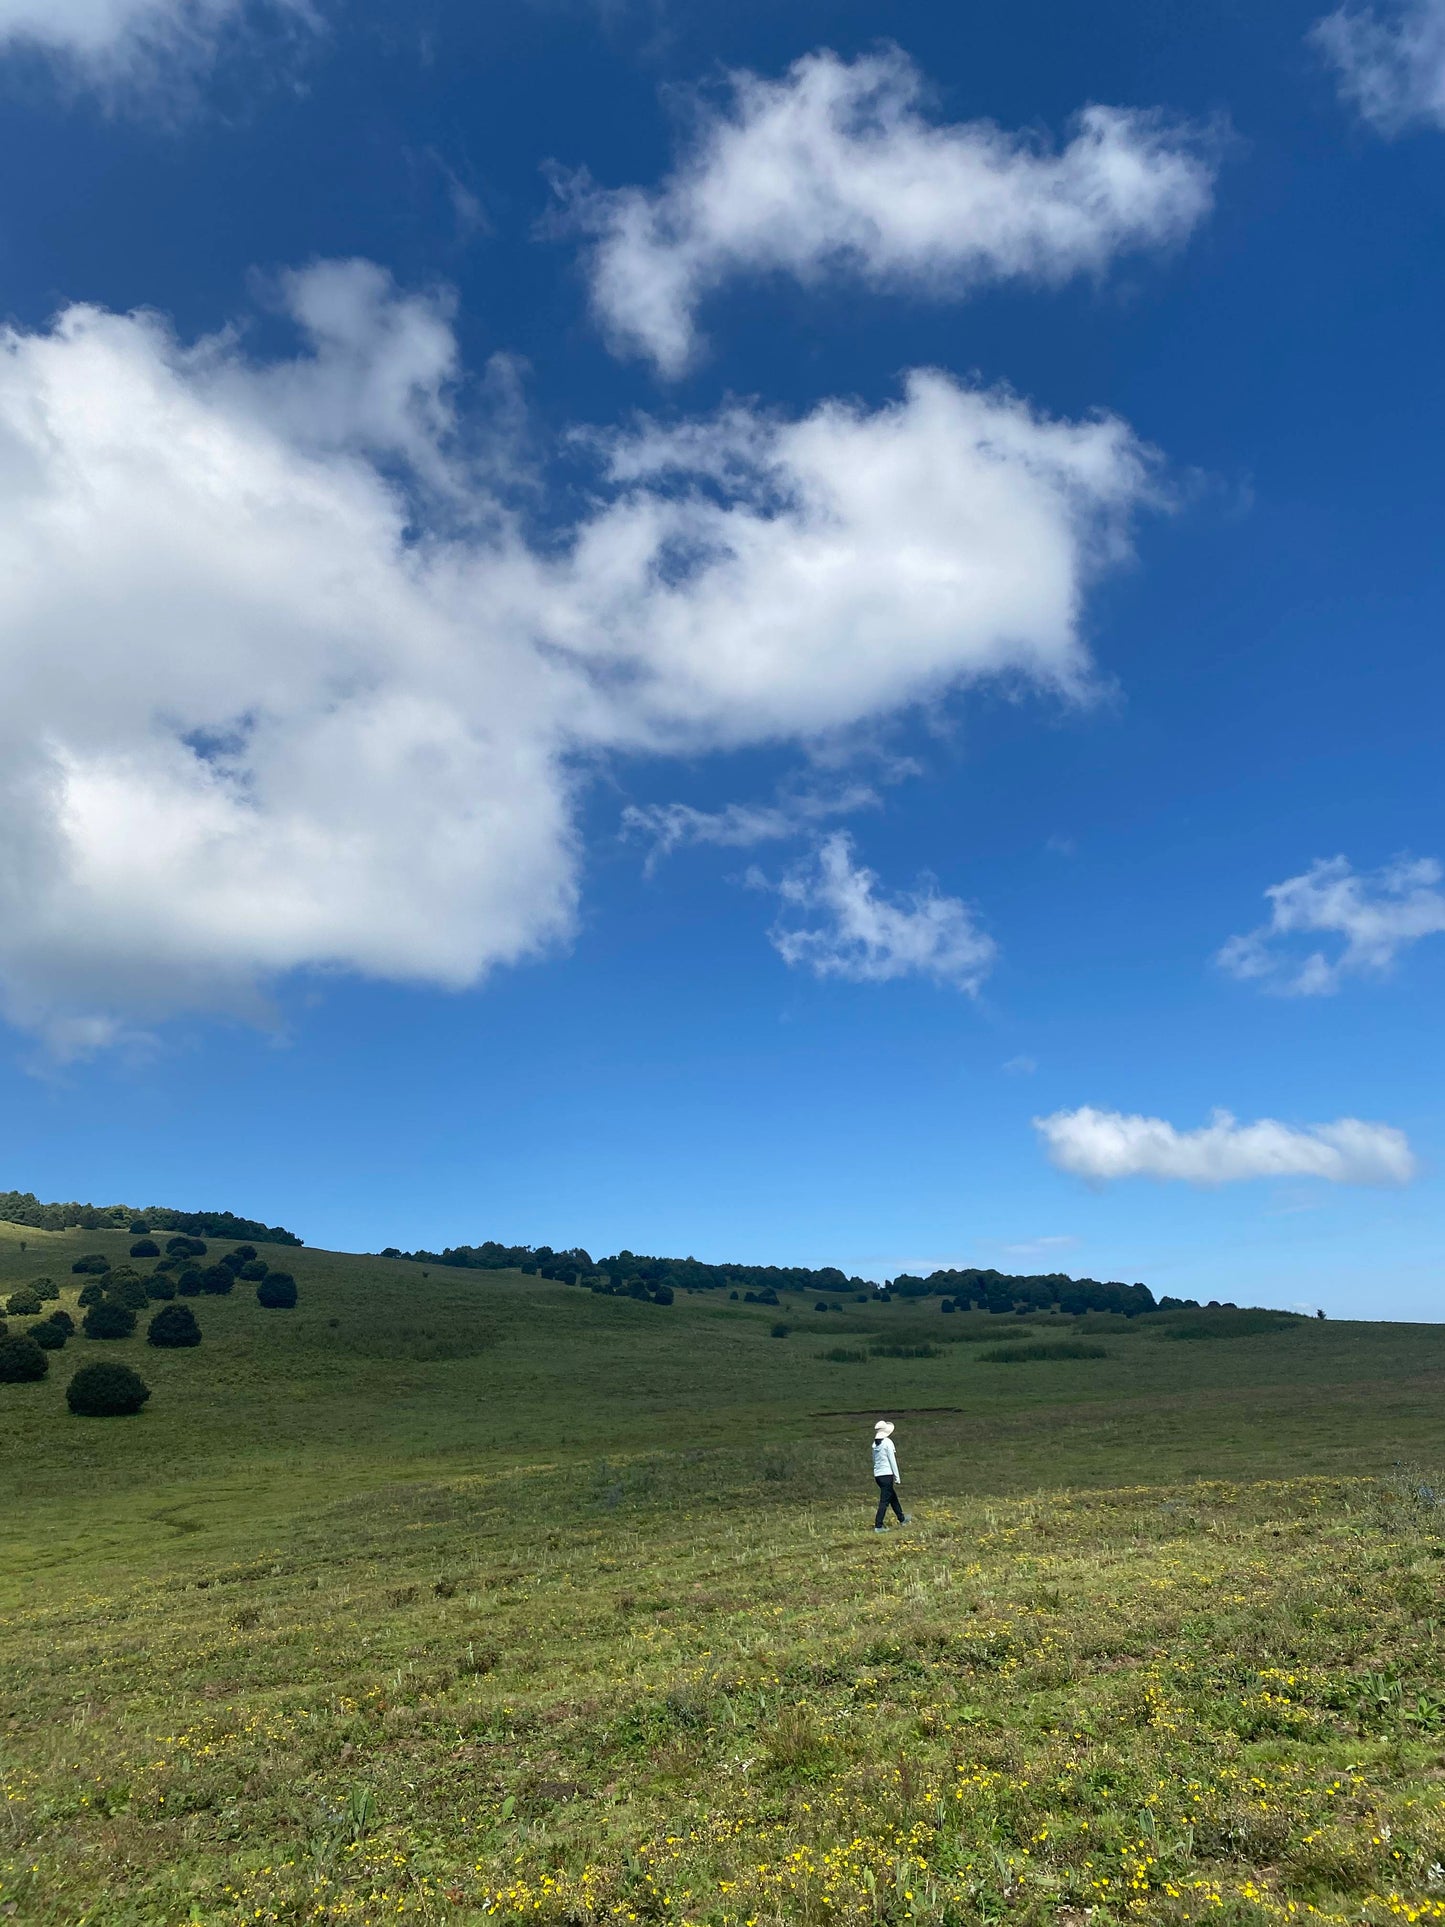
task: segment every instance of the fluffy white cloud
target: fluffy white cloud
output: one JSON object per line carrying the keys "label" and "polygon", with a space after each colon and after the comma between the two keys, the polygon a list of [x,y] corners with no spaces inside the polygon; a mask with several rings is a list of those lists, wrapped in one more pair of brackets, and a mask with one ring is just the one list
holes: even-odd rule
{"label": "fluffy white cloud", "polygon": [[[1401,950],[1427,936],[1445,933],[1445,892],[1441,892],[1442,868],[1436,860],[1402,858],[1375,873],[1360,875],[1343,856],[1315,862],[1307,872],[1266,890],[1272,908],[1269,921],[1252,932],[1229,939],[1215,960],[1236,978],[1259,981],[1286,995],[1333,995],[1346,977],[1382,973],[1390,969]],[[1332,957],[1315,948],[1302,957],[1292,939],[1323,934],[1341,939]]]}
{"label": "fluffy white cloud", "polygon": [[730,107],[720,114],[700,111],[695,143],[675,173],[658,190],[599,191],[583,178],[559,183],[577,219],[598,236],[590,262],[595,310],[618,348],[644,353],[669,375],[680,374],[696,351],[695,310],[709,291],[737,272],[781,272],[808,282],[841,271],[877,284],[958,296],[985,282],[1012,278],[1047,284],[1102,270],[1120,250],[1172,243],[1186,235],[1211,205],[1212,168],[1198,137],[1151,114],[1092,105],[1079,116],[1073,139],[1058,153],[983,121],[939,126],[919,112],[922,78],[903,53],[894,50],[848,62],[825,50],[800,59],[779,82],[744,72],[733,75]]}
{"label": "fluffy white cloud", "polygon": [[1228,1111],[1216,1110],[1207,1126],[1182,1133],[1164,1119],[1085,1107],[1034,1119],[1052,1162],[1062,1170],[1094,1182],[1137,1176],[1207,1185],[1257,1178],[1312,1177],[1335,1183],[1384,1184],[1408,1182],[1416,1173],[1416,1162],[1404,1133],[1387,1125],[1350,1118],[1299,1129],[1268,1118],[1240,1125]]}
{"label": "fluffy white cloud", "polygon": [[[258,0],[0,0],[0,45],[28,44],[70,57],[91,70],[113,73],[157,60],[205,58],[227,27],[258,6]],[[303,20],[313,17],[309,0],[262,0],[268,12]]]}
{"label": "fluffy white cloud", "polygon": [[917,975],[976,995],[995,960],[998,946],[976,923],[967,904],[937,892],[931,884],[892,900],[879,893],[877,874],[854,862],[851,839],[838,831],[823,841],[813,860],[785,875],[775,887],[784,902],[784,914],[771,934],[776,948],[788,964],[806,966],[818,977],[836,977],[857,982],[881,982]]}
{"label": "fluffy white cloud", "polygon": [[1407,0],[1385,9],[1341,7],[1315,24],[1311,37],[1336,70],[1340,94],[1378,131],[1393,135],[1412,123],[1424,122],[1445,128],[1445,0]]}
{"label": "fluffy white cloud", "polygon": [[[897,403],[872,411],[829,403],[798,420],[748,414],[593,438],[587,507],[571,525],[525,523],[508,492],[507,409],[489,435],[454,418],[455,349],[444,301],[401,295],[375,266],[357,262],[317,266],[280,284],[305,345],[293,360],[256,366],[233,333],[183,345],[157,316],[71,307],[49,329],[0,334],[0,1009],[66,1050],[184,1009],[256,1010],[268,979],[302,966],[459,987],[567,936],[580,886],[574,793],[599,755],[817,738],[983,676],[1023,677],[1067,693],[1087,685],[1077,614],[1091,574],[1122,551],[1129,512],[1150,495],[1149,460],[1118,421],[1047,421],[1016,400],[920,373]],[[963,926],[944,918],[934,954],[968,974]],[[540,487],[531,467],[515,497],[534,511]]]}

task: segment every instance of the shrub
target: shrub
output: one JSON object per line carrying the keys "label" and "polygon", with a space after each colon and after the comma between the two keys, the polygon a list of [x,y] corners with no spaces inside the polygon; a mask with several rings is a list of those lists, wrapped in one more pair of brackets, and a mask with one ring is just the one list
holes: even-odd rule
{"label": "shrub", "polygon": [[177,1296],[177,1288],[175,1282],[169,1275],[156,1273],[145,1281],[146,1294],[150,1300],[169,1301]]}
{"label": "shrub", "polygon": [[206,1255],[207,1248],[204,1241],[184,1235],[176,1235],[167,1241],[166,1250],[169,1255],[180,1257],[198,1257]]}
{"label": "shrub", "polygon": [[200,1285],[203,1292],[210,1295],[227,1295],[233,1290],[235,1281],[234,1274],[228,1267],[220,1263],[208,1267],[200,1273]]}
{"label": "shrub", "polygon": [[1169,1323],[1159,1335],[1170,1340],[1203,1341],[1265,1335],[1294,1329],[1305,1321],[1295,1314],[1270,1310],[1242,1310],[1231,1307],[1221,1307],[1192,1317]]}
{"label": "shrub", "polygon": [[141,1237],[129,1248],[129,1255],[133,1258],[160,1258],[160,1249],[153,1240],[147,1237]]}
{"label": "shrub", "polygon": [[83,1287],[78,1296],[78,1304],[80,1309],[84,1310],[102,1303],[105,1297],[105,1288],[98,1283],[93,1282]]}
{"label": "shrub", "polygon": [[81,1327],[87,1337],[96,1340],[127,1339],[134,1331],[136,1323],[136,1313],[127,1306],[108,1301],[92,1306],[86,1313]]}
{"label": "shrub", "polygon": [[255,1245],[246,1243],[237,1246],[231,1255],[244,1263],[255,1261],[258,1255]]}
{"label": "shrub", "polygon": [[[265,1261],[257,1259],[248,1261],[241,1266],[238,1275],[240,1279],[251,1282],[258,1282],[268,1275],[269,1268]],[[593,1289],[598,1289],[594,1284]]]}
{"label": "shrub", "polygon": [[107,1301],[136,1312],[146,1309],[149,1299],[145,1282],[136,1276],[122,1280],[118,1285],[113,1280],[107,1283]]}
{"label": "shrub", "polygon": [[816,1313],[826,1313],[830,1308],[827,1302],[819,1300],[815,1304],[814,1308]]}
{"label": "shrub", "polygon": [[817,1356],[826,1362],[849,1363],[863,1363],[867,1361],[867,1354],[861,1350],[855,1350],[842,1347],[835,1347]]}
{"label": "shrub", "polygon": [[1051,1360],[1104,1358],[1110,1356],[1105,1347],[1083,1341],[1066,1340],[1054,1342],[1042,1341],[1033,1343],[998,1346],[980,1352],[976,1355],[982,1360],[990,1362],[1011,1363]]}
{"label": "shrub", "polygon": [[75,1327],[75,1323],[70,1313],[62,1308],[58,1308],[50,1313],[47,1322],[61,1328],[68,1334],[73,1334]]}
{"label": "shrub", "polygon": [[177,1290],[181,1296],[198,1296],[203,1290],[201,1268],[189,1264],[176,1275]]}
{"label": "shrub", "polygon": [[940,1308],[942,1313],[947,1314],[953,1314],[956,1310],[956,1306],[953,1300],[949,1299],[945,1299],[942,1303]]}
{"label": "shrub", "polygon": [[72,1273],[80,1275],[106,1273],[111,1269],[110,1260],[103,1254],[85,1254],[72,1264]]}
{"label": "shrub", "polygon": [[0,1382],[11,1383],[33,1382],[44,1378],[49,1368],[49,1362],[45,1352],[33,1338],[27,1335],[10,1335],[0,1339]]}
{"label": "shrub", "polygon": [[294,1277],[284,1272],[272,1272],[258,1284],[256,1294],[257,1302],[265,1308],[293,1308],[297,1301],[297,1289]]}
{"label": "shrub", "polygon": [[659,1285],[652,1292],[652,1301],[661,1306],[671,1305],[674,1301],[674,1292],[672,1287],[667,1285]]}
{"label": "shrub", "polygon": [[145,1237],[149,1231],[149,1226],[147,1221],[141,1218],[136,1218],[130,1223],[129,1232],[134,1237]]}
{"label": "shrub", "polygon": [[870,1347],[871,1354],[876,1357],[907,1358],[933,1358],[943,1355],[941,1348],[928,1343],[912,1344],[875,1344]]}
{"label": "shrub", "polygon": [[187,1261],[175,1256],[168,1256],[159,1260],[154,1268],[154,1273],[173,1273],[184,1268]]}
{"label": "shrub", "polygon": [[50,1321],[46,1320],[30,1327],[26,1336],[45,1351],[58,1350],[63,1348],[69,1335],[66,1328]]}
{"label": "shrub", "polygon": [[770,1336],[777,1338],[786,1338],[790,1332],[790,1327],[787,1323],[779,1321],[771,1325]]}
{"label": "shrub", "polygon": [[137,1413],[150,1395],[150,1391],[138,1374],[126,1366],[113,1363],[97,1363],[85,1366],[75,1373],[67,1388],[67,1403],[72,1413],[82,1416],[119,1416]]}
{"label": "shrub", "polygon": [[233,1277],[240,1272],[245,1261],[240,1258],[234,1251],[223,1255],[216,1261],[219,1265],[231,1271]]}
{"label": "shrub", "polygon": [[43,1301],[53,1301],[58,1300],[60,1293],[60,1287],[49,1278],[41,1277],[32,1281],[31,1288],[37,1298]]}
{"label": "shrub", "polygon": [[186,1347],[198,1345],[201,1341],[201,1332],[192,1310],[186,1305],[176,1303],[167,1305],[151,1318],[147,1331],[147,1343],[159,1347]]}
{"label": "shrub", "polygon": [[13,1291],[6,1301],[6,1309],[9,1314],[17,1316],[30,1316],[38,1314],[42,1308],[42,1301],[30,1286],[22,1286]]}

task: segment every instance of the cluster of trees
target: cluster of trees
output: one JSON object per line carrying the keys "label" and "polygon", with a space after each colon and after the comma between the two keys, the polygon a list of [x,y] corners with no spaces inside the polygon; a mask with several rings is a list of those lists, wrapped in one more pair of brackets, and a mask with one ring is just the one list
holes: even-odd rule
{"label": "cluster of trees", "polygon": [[938,1270],[925,1278],[903,1273],[891,1282],[891,1294],[906,1298],[939,1297],[957,1309],[975,1308],[996,1313],[1057,1309],[1072,1316],[1090,1312],[1113,1312],[1131,1316],[1160,1308],[1150,1290],[1143,1283],[1100,1282],[1089,1278],[1075,1279],[1065,1274],[1011,1275],[992,1270],[971,1268],[963,1270]]}
{"label": "cluster of trees", "polygon": [[[640,1255],[627,1250],[595,1260],[580,1246],[560,1251],[548,1246],[508,1246],[489,1241],[480,1245],[451,1247],[439,1253],[422,1250],[407,1253],[390,1246],[380,1256],[471,1269],[513,1269],[563,1282],[592,1285],[596,1279],[600,1290],[619,1289],[623,1295],[651,1296],[658,1290],[750,1290],[760,1302],[775,1302],[778,1289],[841,1292],[871,1291],[876,1288],[861,1278],[851,1278],[835,1267],[821,1268],[707,1264],[692,1257],[675,1258]],[[630,1291],[634,1282],[644,1288],[639,1294]],[[772,1300],[759,1294],[773,1292]]]}
{"label": "cluster of trees", "polygon": [[301,1247],[303,1239],[283,1228],[236,1216],[229,1212],[185,1212],[170,1207],[150,1206],[142,1210],[126,1205],[98,1206],[73,1202],[42,1203],[33,1193],[0,1192],[0,1220],[38,1229],[63,1230],[74,1228],[94,1230],[130,1228],[137,1236],[155,1230],[222,1239],[249,1239],[269,1243]]}

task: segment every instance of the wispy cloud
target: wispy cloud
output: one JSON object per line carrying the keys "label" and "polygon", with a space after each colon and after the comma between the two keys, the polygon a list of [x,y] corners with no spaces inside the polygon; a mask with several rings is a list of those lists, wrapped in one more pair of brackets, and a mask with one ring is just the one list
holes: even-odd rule
{"label": "wispy cloud", "polygon": [[622,813],[622,836],[651,842],[645,868],[652,874],[660,861],[682,846],[701,845],[739,849],[796,837],[825,820],[879,806],[881,798],[873,785],[857,784],[830,792],[798,792],[782,794],[773,804],[731,803],[716,811],[706,811],[678,802],[642,806],[628,805]]}
{"label": "wispy cloud", "polygon": [[309,0],[0,0],[0,51],[15,48],[37,50],[65,62],[79,78],[108,87],[162,77],[178,79],[210,66],[229,36],[251,27],[287,34],[320,28],[320,16]]}
{"label": "wispy cloud", "polygon": [[1182,1132],[1164,1119],[1085,1107],[1033,1120],[1056,1167],[1096,1183],[1139,1175],[1206,1186],[1258,1178],[1308,1177],[1344,1184],[1399,1184],[1416,1176],[1417,1165],[1405,1134],[1392,1126],[1349,1118],[1298,1129],[1269,1118],[1242,1125],[1227,1111],[1216,1109],[1208,1125]]}
{"label": "wispy cloud", "polygon": [[[1348,976],[1380,975],[1389,970],[1402,950],[1426,937],[1445,932],[1445,894],[1440,889],[1443,868],[1437,860],[1402,858],[1372,874],[1357,874],[1344,856],[1315,862],[1307,872],[1265,890],[1272,909],[1269,920],[1252,932],[1230,938],[1217,955],[1216,962],[1231,975],[1287,995],[1333,995]],[[1302,956],[1296,939],[1321,934],[1340,939],[1331,954],[1316,948]]]}
{"label": "wispy cloud", "polygon": [[1005,1255],[1013,1258],[1024,1259],[1037,1258],[1075,1246],[1080,1242],[1073,1234],[1056,1234],[1042,1236],[1021,1242],[1003,1245],[1002,1249]]}
{"label": "wispy cloud", "polygon": [[1214,165],[1198,132],[1169,125],[1157,114],[1092,105],[1079,116],[1073,138],[1059,152],[984,121],[942,126],[922,114],[923,78],[902,51],[891,49],[850,62],[825,49],[802,58],[778,81],[742,71],[731,76],[731,99],[721,112],[697,106],[695,142],[677,169],[657,190],[599,191],[584,177],[557,180],[575,220],[597,236],[590,263],[594,307],[616,346],[645,354],[668,376],[681,374],[697,352],[696,310],[706,295],[735,274],[784,273],[808,284],[842,273],[879,285],[955,297],[1004,278],[1046,285],[1102,271],[1119,252],[1178,241],[1207,213]]}
{"label": "wispy cloud", "polygon": [[852,841],[845,832],[836,832],[824,841],[814,857],[772,885],[755,872],[750,881],[778,892],[785,910],[770,934],[773,943],[788,964],[806,967],[819,977],[836,977],[857,982],[881,982],[919,975],[975,996],[997,958],[997,945],[975,922],[972,911],[962,900],[940,894],[931,882],[891,900],[880,892],[876,873],[854,862]]}
{"label": "wispy cloud", "polygon": [[1031,1056],[1021,1053],[1004,1062],[1002,1069],[1006,1074],[1016,1076],[1025,1076],[1034,1074],[1037,1069],[1037,1061]]}
{"label": "wispy cloud", "polygon": [[1376,131],[1391,136],[1418,122],[1445,128],[1445,0],[1407,0],[1381,9],[1343,6],[1317,22],[1310,34],[1315,45],[1336,70],[1339,92]]}

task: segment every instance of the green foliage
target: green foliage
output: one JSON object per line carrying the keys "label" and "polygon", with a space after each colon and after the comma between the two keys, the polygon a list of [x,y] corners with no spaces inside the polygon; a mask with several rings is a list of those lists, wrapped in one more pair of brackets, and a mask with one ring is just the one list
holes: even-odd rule
{"label": "green foliage", "polygon": [[140,1213],[128,1205],[99,1206],[76,1203],[41,1203],[33,1193],[0,1192],[0,1221],[52,1231],[64,1231],[73,1227],[91,1230],[128,1230],[132,1237],[159,1230],[228,1239],[245,1238],[299,1247],[303,1240],[281,1227],[268,1227],[259,1221],[239,1217],[228,1211],[190,1212],[155,1205]]}
{"label": "green foliage", "polygon": [[173,1278],[167,1274],[158,1272],[153,1274],[145,1280],[145,1287],[148,1299],[158,1301],[170,1301],[177,1297],[177,1287]]}
{"label": "green foliage", "polygon": [[105,1287],[96,1281],[83,1286],[78,1295],[78,1304],[80,1309],[84,1310],[101,1304],[105,1298]]}
{"label": "green foliage", "polygon": [[59,1299],[61,1287],[48,1277],[39,1277],[32,1281],[31,1288],[35,1295],[42,1301],[54,1301]]}
{"label": "green foliage", "polygon": [[177,1303],[167,1305],[153,1316],[149,1323],[146,1336],[149,1345],[166,1348],[192,1347],[201,1343],[201,1332],[193,1312],[189,1306]]}
{"label": "green foliage", "polygon": [[101,1253],[93,1253],[81,1256],[71,1265],[72,1273],[80,1275],[99,1275],[108,1272],[111,1268],[110,1259]]}
{"label": "green foliage", "polygon": [[91,1307],[82,1321],[82,1329],[87,1338],[95,1340],[115,1340],[128,1338],[134,1332],[137,1320],[135,1311],[124,1305],[107,1300]]}
{"label": "green foliage", "polygon": [[68,1311],[62,1308],[57,1308],[49,1314],[48,1322],[59,1327],[68,1334],[72,1334],[76,1328],[74,1319]]}
{"label": "green foliage", "polygon": [[257,1285],[256,1296],[258,1304],[266,1308],[279,1308],[288,1309],[294,1307],[297,1301],[297,1286],[294,1277],[287,1273],[274,1271]]}
{"label": "green foliage", "polygon": [[30,1286],[22,1286],[11,1292],[6,1302],[6,1309],[9,1314],[16,1316],[31,1316],[39,1313],[42,1308],[42,1300]]}
{"label": "green foliage", "polygon": [[34,1382],[45,1378],[49,1368],[49,1362],[44,1349],[30,1335],[10,1334],[0,1338],[0,1383],[17,1383]]}
{"label": "green foliage", "polygon": [[779,1321],[774,1323],[770,1329],[770,1336],[776,1339],[782,1339],[789,1336],[791,1328],[787,1323]]}
{"label": "green foliage", "polygon": [[1056,1360],[1085,1359],[1102,1359],[1110,1355],[1105,1347],[1082,1340],[1063,1340],[998,1346],[980,1351],[976,1356],[983,1361],[1008,1364]]}
{"label": "green foliage", "polygon": [[106,1294],[109,1301],[137,1312],[147,1308],[149,1296],[146,1282],[134,1275],[122,1278],[114,1272],[107,1281]]}
{"label": "green foliage", "polygon": [[252,1282],[258,1282],[268,1275],[269,1268],[264,1260],[254,1259],[243,1263],[237,1275],[242,1280]]}
{"label": "green foliage", "polygon": [[254,1244],[244,1243],[235,1247],[232,1256],[243,1263],[255,1261],[258,1255]]}
{"label": "green foliage", "polygon": [[150,1237],[141,1237],[129,1247],[129,1255],[133,1258],[160,1258],[160,1247]]}
{"label": "green foliage", "polygon": [[167,1240],[166,1250],[169,1255],[180,1257],[200,1257],[206,1255],[207,1247],[203,1240],[186,1235],[176,1235]]}
{"label": "green foliage", "polygon": [[44,1350],[48,1351],[62,1349],[70,1334],[67,1328],[51,1320],[44,1320],[29,1327],[26,1335]]}
{"label": "green foliage", "polygon": [[200,1284],[202,1292],[209,1295],[227,1295],[233,1290],[235,1281],[234,1271],[223,1264],[218,1263],[204,1269],[200,1274]]}
{"label": "green foliage", "polygon": [[129,1232],[134,1237],[142,1237],[148,1234],[150,1227],[147,1220],[138,1217],[133,1219],[129,1226]]}
{"label": "green foliage", "polygon": [[941,1347],[925,1342],[918,1344],[875,1344],[869,1348],[873,1357],[903,1358],[936,1358],[944,1355]]}
{"label": "green foliage", "polygon": [[66,1400],[71,1412],[79,1416],[123,1416],[138,1413],[150,1395],[150,1390],[136,1372],[126,1366],[115,1363],[95,1363],[84,1366],[74,1374],[67,1388]]}
{"label": "green foliage", "polygon": [[1159,1336],[1167,1339],[1193,1342],[1240,1338],[1297,1330],[1310,1321],[1286,1312],[1228,1307],[1204,1310],[1188,1317],[1171,1316],[1159,1320]]}
{"label": "green foliage", "polygon": [[818,1354],[819,1358],[827,1362],[845,1364],[862,1364],[867,1362],[868,1354],[865,1350],[842,1347],[834,1347]]}
{"label": "green foliage", "polygon": [[177,1290],[180,1296],[188,1297],[200,1295],[204,1290],[202,1269],[194,1265],[185,1265],[175,1276]]}

